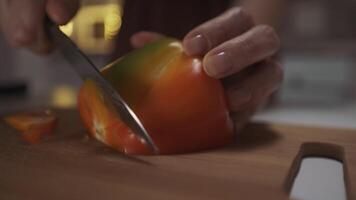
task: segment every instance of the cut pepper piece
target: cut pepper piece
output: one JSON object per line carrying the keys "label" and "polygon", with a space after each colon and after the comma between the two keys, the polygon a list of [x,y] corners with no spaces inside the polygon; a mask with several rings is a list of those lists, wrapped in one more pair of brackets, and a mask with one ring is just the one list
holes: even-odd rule
{"label": "cut pepper piece", "polygon": [[39,142],[43,136],[53,133],[55,127],[57,123],[57,117],[49,110],[42,112],[36,112],[22,113],[16,114],[6,117],[5,116],[5,121],[12,127],[22,132],[22,136],[23,140],[31,144],[35,144]]}

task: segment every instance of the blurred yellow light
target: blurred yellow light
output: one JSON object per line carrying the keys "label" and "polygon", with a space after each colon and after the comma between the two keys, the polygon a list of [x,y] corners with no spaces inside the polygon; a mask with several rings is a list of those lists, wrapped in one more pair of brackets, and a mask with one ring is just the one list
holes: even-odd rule
{"label": "blurred yellow light", "polygon": [[54,107],[61,108],[72,108],[76,106],[76,102],[77,96],[76,91],[73,87],[65,85],[62,85],[55,88],[54,88],[53,92],[51,96],[51,102]]}
{"label": "blurred yellow light", "polygon": [[[100,54],[110,53],[113,49],[116,44],[112,41],[118,33],[120,29],[122,22],[121,15],[122,17],[122,8],[121,4],[117,3],[106,3],[108,4],[89,5],[82,7],[76,17],[74,21],[75,31],[75,40],[80,48],[85,50],[86,53],[96,53],[94,54],[102,53]],[[96,30],[98,24],[101,29],[102,24],[102,30]],[[99,34],[95,31],[104,31]],[[97,36],[100,35],[100,37]]]}
{"label": "blurred yellow light", "polygon": [[104,36],[106,40],[110,40],[113,39],[115,35],[117,35],[118,32],[121,26],[122,20],[121,22],[121,17],[119,14],[119,10],[114,10],[106,16],[104,21],[105,29]]}
{"label": "blurred yellow light", "polygon": [[73,34],[73,25],[74,25],[73,21],[70,22],[65,25],[61,26],[60,25],[60,30],[69,37]]}

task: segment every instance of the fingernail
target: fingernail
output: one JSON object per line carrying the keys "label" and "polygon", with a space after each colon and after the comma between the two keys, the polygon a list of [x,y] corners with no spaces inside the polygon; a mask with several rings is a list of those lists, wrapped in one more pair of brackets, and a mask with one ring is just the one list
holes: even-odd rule
{"label": "fingernail", "polygon": [[206,41],[203,36],[200,34],[185,40],[184,43],[184,48],[185,52],[189,55],[198,55],[203,53],[208,50],[208,45]]}
{"label": "fingernail", "polygon": [[231,89],[229,94],[230,96],[230,103],[233,108],[238,110],[239,109],[244,105],[248,103],[251,99],[252,98],[252,94],[250,90],[251,89],[249,89],[245,87],[238,87],[238,88]]}
{"label": "fingernail", "polygon": [[204,61],[205,70],[208,75],[217,78],[221,78],[225,76],[232,68],[232,61],[231,61],[229,56],[224,52],[220,52],[220,53],[206,57],[206,58]]}

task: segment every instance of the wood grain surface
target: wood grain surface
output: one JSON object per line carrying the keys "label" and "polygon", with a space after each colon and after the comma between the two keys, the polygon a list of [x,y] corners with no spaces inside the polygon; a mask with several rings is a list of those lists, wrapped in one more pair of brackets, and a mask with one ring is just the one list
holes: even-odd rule
{"label": "wood grain surface", "polygon": [[20,141],[20,134],[0,121],[0,199],[34,199],[38,200],[45,199],[90,199],[103,199],[107,200],[120,199],[287,199],[295,175],[297,174],[302,157],[309,156],[324,156],[343,161],[348,199],[356,199],[356,130],[338,130],[304,127],[276,124],[250,124],[237,138],[233,145],[220,149],[190,154],[167,156],[148,156],[128,157],[111,150],[93,140],[87,138],[76,111],[72,110],[57,110],[60,122],[56,132],[38,145],[29,146]]}

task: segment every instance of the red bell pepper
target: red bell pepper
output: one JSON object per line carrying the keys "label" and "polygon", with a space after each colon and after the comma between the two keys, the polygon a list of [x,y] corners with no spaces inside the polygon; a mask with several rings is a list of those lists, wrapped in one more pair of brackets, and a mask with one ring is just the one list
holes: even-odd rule
{"label": "red bell pepper", "polygon": [[[230,119],[223,87],[220,81],[207,76],[203,69],[201,59],[188,56],[183,52],[181,42],[173,39],[164,38],[132,52],[104,68],[101,73],[116,89],[138,116],[158,147],[161,154],[183,153],[212,148],[224,145],[232,141],[233,137],[233,126]],[[120,151],[130,154],[151,154],[143,140],[134,134],[120,119],[108,101],[104,97],[100,90],[93,81],[87,80],[81,88],[78,100],[78,104],[81,117],[91,136],[108,145]]]}

